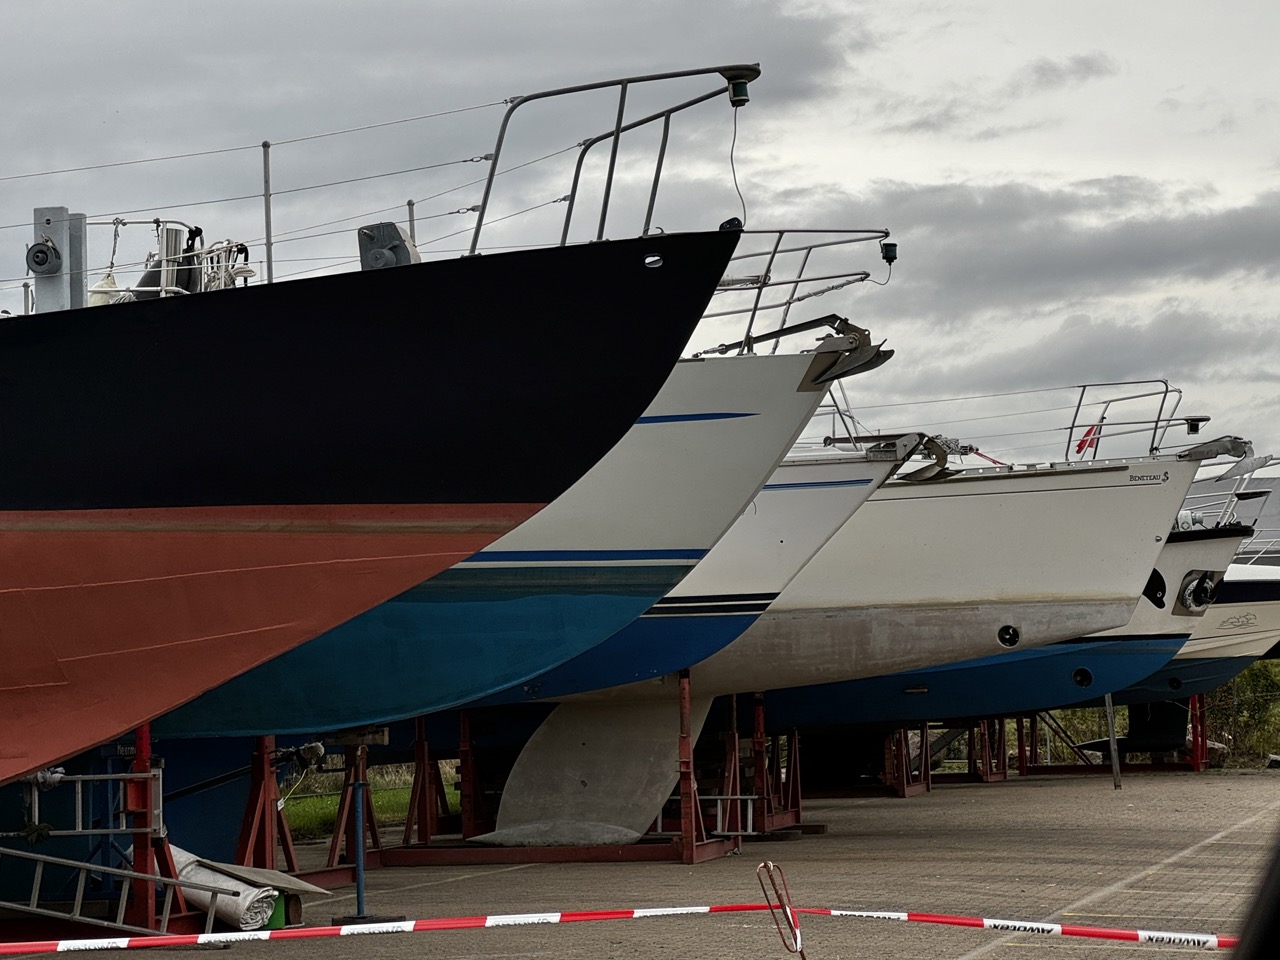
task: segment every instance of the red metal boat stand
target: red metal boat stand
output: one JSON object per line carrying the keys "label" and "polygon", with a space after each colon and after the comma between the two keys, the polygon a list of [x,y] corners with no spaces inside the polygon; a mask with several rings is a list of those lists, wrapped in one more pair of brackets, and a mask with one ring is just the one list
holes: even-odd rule
{"label": "red metal boat stand", "polygon": [[[176,879],[178,875],[166,835],[157,822],[157,781],[148,775],[125,781],[123,794],[124,812],[129,815],[133,833],[133,868],[135,872]],[[157,907],[157,883],[144,878],[132,879],[125,921],[133,926],[159,930],[161,925]],[[152,758],[150,724],[144,724],[135,731],[135,753],[130,772],[137,774],[151,774]],[[175,886],[173,907],[176,914],[187,914],[188,910],[180,887]]]}
{"label": "red metal boat stand", "polygon": [[277,870],[277,845],[283,850],[284,870],[296,873],[299,868],[297,855],[288,822],[281,805],[275,767],[276,747],[274,736],[257,737],[250,770],[251,781],[250,796],[237,845],[236,862],[242,865]]}
{"label": "red metal boat stand", "polygon": [[445,790],[438,762],[431,760],[426,733],[425,717],[419,717],[415,719],[414,764],[414,775],[411,788],[408,813],[402,837],[402,845],[430,843],[433,837],[440,833],[440,823],[449,813]]}
{"label": "red metal boat stand", "polygon": [[694,765],[694,741],[691,722],[691,690],[689,670],[684,668],[679,675],[679,791],[681,822],[680,835],[672,840],[673,858],[687,864],[694,864],[721,857],[740,849],[741,843],[739,752],[736,724],[731,723],[726,739],[725,750],[726,756],[723,789],[724,800],[713,800],[718,805],[726,802],[728,814],[719,825],[731,836],[712,838],[707,833]]}
{"label": "red metal boat stand", "polygon": [[1002,718],[990,718],[979,721],[967,729],[967,753],[968,771],[952,773],[932,772],[928,775],[933,783],[999,782],[1008,779],[1008,761],[1005,723]]}
{"label": "red metal boat stand", "polygon": [[[451,865],[488,863],[674,861],[692,864],[731,853],[740,847],[741,835],[717,837],[708,834],[694,771],[690,684],[687,670],[680,674],[679,695],[678,791],[680,808],[679,832],[676,836],[648,839],[635,844],[591,846],[496,847],[425,842],[380,850],[380,863],[384,866]],[[460,793],[464,839],[486,831],[474,755],[469,738],[469,725],[464,715],[460,747]],[[734,763],[726,763],[726,773],[732,771],[731,779],[725,779],[725,795],[744,799],[738,793],[736,735],[726,745],[726,755],[731,750]],[[429,757],[425,748],[415,751],[415,782],[431,778]],[[720,825],[727,833],[740,829],[741,819],[735,819],[738,801],[730,801]],[[420,838],[424,816],[420,808],[415,816]],[[430,806],[425,821],[430,831]],[[725,802],[720,799],[706,798],[707,802]],[[430,792],[424,787],[423,797]]]}
{"label": "red metal boat stand", "polygon": [[[361,744],[345,746],[345,776],[340,798],[334,833],[331,839],[327,864],[329,868],[339,867],[340,862],[353,866],[357,856],[358,832],[356,813],[356,783],[367,783],[367,746]],[[370,791],[362,789],[359,793],[365,832],[366,866],[377,866],[376,860],[382,849]]]}
{"label": "red metal boat stand", "polygon": [[[906,798],[916,796],[931,791],[931,781],[928,727],[926,723],[919,726],[919,747],[913,753],[910,743],[910,729],[901,728],[886,736],[884,746],[884,781],[899,797]],[[918,766],[914,761],[918,759]]]}
{"label": "red metal boat stand", "polygon": [[477,760],[470,730],[470,713],[463,709],[459,715],[459,764],[458,769],[461,824],[461,834],[464,840],[489,832],[491,828],[484,804],[483,793],[477,767]]}
{"label": "red metal boat stand", "polygon": [[364,743],[344,743],[345,757],[345,773],[334,830],[325,867],[296,873],[300,878],[316,886],[330,888],[357,883],[357,862],[360,829],[357,825],[356,804],[359,795],[365,841],[364,868],[369,869],[384,865],[383,857],[385,852],[381,845],[372,803],[371,792],[367,789],[356,790],[356,783],[367,785],[367,747]]}
{"label": "red metal boat stand", "polygon": [[[753,822],[754,829],[761,833],[770,833],[785,829],[797,828],[806,829],[806,825],[802,824],[802,805],[800,763],[800,737],[795,729],[784,735],[767,736],[766,731],[764,694],[756,694],[754,698],[754,720],[752,744],[752,776],[755,808]],[[815,824],[808,832],[822,832],[825,828]]]}
{"label": "red metal boat stand", "polygon": [[1193,771],[1200,772],[1208,768],[1208,749],[1207,710],[1204,695],[1195,695],[1190,698],[1190,744],[1189,763]]}
{"label": "red metal boat stand", "polygon": [[[1016,718],[1018,767],[1020,775],[1047,774],[1112,773],[1111,764],[1095,759],[1080,749],[1050,712]],[[1182,752],[1187,759],[1178,762],[1122,763],[1119,768],[1123,772],[1186,771],[1201,772],[1208,768],[1209,745],[1205,699],[1201,694],[1189,698],[1188,715],[1189,740]],[[1042,726],[1056,734],[1077,759],[1075,763],[1053,763],[1051,758],[1042,758],[1041,751]],[[1131,752],[1141,752],[1139,743],[1131,743]]]}

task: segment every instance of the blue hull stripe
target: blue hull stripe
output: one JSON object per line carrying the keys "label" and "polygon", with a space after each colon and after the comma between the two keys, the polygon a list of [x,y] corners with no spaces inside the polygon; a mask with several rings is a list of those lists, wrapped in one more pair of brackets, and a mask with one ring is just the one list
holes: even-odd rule
{"label": "blue hull stripe", "polygon": [[758,416],[758,413],[736,412],[707,412],[700,413],[642,416],[635,423],[640,424],[649,424],[687,422],[734,419]]}
{"label": "blue hull stripe", "polygon": [[466,559],[461,563],[509,562],[533,563],[538,562],[647,561],[699,561],[708,551],[700,549],[651,549],[647,550],[553,550],[546,551],[522,550],[484,550]]}

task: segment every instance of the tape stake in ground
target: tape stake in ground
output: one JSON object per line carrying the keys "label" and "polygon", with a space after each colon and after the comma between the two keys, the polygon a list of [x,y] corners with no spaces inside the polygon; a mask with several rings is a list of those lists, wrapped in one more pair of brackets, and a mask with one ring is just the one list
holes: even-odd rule
{"label": "tape stake in ground", "polygon": [[799,916],[793,906],[792,901],[782,868],[769,860],[759,865],[756,872],[767,905],[785,949],[790,953],[798,955],[803,960],[807,960],[803,951]]}

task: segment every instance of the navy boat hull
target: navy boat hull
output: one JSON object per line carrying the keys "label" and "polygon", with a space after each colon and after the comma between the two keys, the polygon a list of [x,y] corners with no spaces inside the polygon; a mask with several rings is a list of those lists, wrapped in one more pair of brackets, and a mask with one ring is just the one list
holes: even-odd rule
{"label": "navy boat hull", "polygon": [[954,664],[832,684],[771,691],[765,694],[766,718],[772,728],[843,726],[857,724],[895,724],[1005,716],[1072,705],[1106,692],[1120,689],[1167,663],[1182,648],[1187,635],[1062,642]]}
{"label": "navy boat hull", "polygon": [[[410,588],[484,548],[563,492],[613,446],[657,394],[703,311],[738,240],[735,232],[711,232],[517,252],[28,317],[0,323],[0,428],[5,456],[0,492],[0,783],[102,743]],[[600,346],[605,322],[621,332],[626,362],[610,362]]]}

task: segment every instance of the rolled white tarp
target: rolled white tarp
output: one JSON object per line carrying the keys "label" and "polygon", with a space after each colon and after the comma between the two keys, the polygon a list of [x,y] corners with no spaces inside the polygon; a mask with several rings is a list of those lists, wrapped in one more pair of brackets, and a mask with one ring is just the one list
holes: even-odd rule
{"label": "rolled white tarp", "polygon": [[[177,871],[178,879],[240,892],[238,897],[223,895],[218,896],[214,913],[218,919],[240,930],[251,931],[265,927],[273,912],[278,893],[275,888],[254,886],[203,865],[197,856],[170,844],[170,848]],[[208,913],[212,894],[183,886],[183,895],[189,904]]]}

